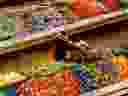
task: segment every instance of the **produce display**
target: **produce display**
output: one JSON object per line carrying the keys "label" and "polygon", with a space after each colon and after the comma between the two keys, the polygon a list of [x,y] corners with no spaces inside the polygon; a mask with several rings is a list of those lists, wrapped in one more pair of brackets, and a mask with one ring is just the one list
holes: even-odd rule
{"label": "produce display", "polygon": [[[32,1],[27,3],[23,5],[12,6],[8,5],[10,6],[2,7],[1,9],[3,13],[3,15],[11,16],[15,16],[15,14],[17,14],[18,22],[23,24],[19,25],[21,28],[21,33],[22,31],[29,32],[42,31],[44,32],[50,30],[55,31],[55,28],[56,27],[66,24],[69,24],[74,23],[83,19],[85,19],[89,18],[93,16],[97,16],[100,15],[105,14],[114,6],[113,3],[116,6],[118,6],[118,0],[113,2],[110,1],[112,0],[105,0],[103,3],[101,0],[97,0],[98,2],[94,1],[96,0],[89,1],[89,2],[86,0],[51,0],[41,0],[40,3],[36,1]],[[57,30],[64,30],[64,26],[63,26],[58,29],[56,29]],[[84,6],[88,7],[86,5],[90,6],[89,7],[89,9],[84,7]],[[86,10],[84,9],[88,9],[87,12],[82,12]],[[29,5],[33,4],[33,9],[32,6]],[[124,1],[122,0],[121,2],[125,2],[125,0]],[[48,17],[49,19],[49,24],[48,21]],[[24,8],[24,9],[22,8],[23,6]],[[17,11],[14,10],[17,9]],[[32,16],[30,15],[33,14]],[[88,2],[88,4],[86,3]],[[77,7],[78,5],[78,9]],[[117,8],[118,10],[118,7]],[[10,10],[7,10],[8,9]],[[107,12],[106,11],[107,9]],[[88,13],[89,12],[91,13]],[[55,22],[57,23],[54,23]]]}
{"label": "produce display", "polygon": [[[16,92],[17,96],[20,96],[22,94],[24,96],[32,94],[32,96],[55,96],[53,95],[59,96],[63,96],[64,93],[64,96],[69,96],[71,95],[70,93],[72,92],[72,96],[79,96],[81,94],[95,90],[96,86],[96,81],[95,81],[93,76],[89,75],[91,73],[88,73],[86,69],[84,72],[81,68],[82,68],[80,64],[60,64],[48,64],[50,65],[42,64],[35,64],[34,66],[33,64],[33,69],[32,73],[29,73],[30,80],[27,80],[16,83]],[[32,87],[32,91],[31,89]]]}
{"label": "produce display", "polygon": [[[16,95],[19,96],[22,94],[24,96],[28,95],[26,94],[33,96],[55,96],[53,95],[59,96],[63,96],[63,92],[65,95],[66,96],[70,96],[70,92],[72,92],[74,96],[88,94],[88,91],[90,94],[94,94],[94,90],[95,92],[96,88],[100,88],[109,84],[114,83],[117,81],[117,77],[115,76],[118,74],[118,70],[113,66],[116,66],[116,64],[33,64],[32,68],[32,72],[27,73],[23,74],[29,79],[23,81],[22,79],[18,80],[16,79],[17,82],[15,82],[16,86]],[[11,74],[10,76],[8,80],[11,82],[15,81],[15,80]],[[17,78],[20,78],[18,77],[14,76]],[[14,73],[10,73],[12,74]],[[71,86],[72,84],[72,88]],[[44,85],[45,84],[47,85]]]}
{"label": "produce display", "polygon": [[[112,11],[119,10],[121,5],[121,8],[125,7],[127,4],[127,0],[121,0],[121,4],[120,4],[120,0],[114,0],[112,3],[112,0],[92,0],[88,2],[88,0],[41,0],[40,2],[36,1],[34,1],[28,2],[23,5],[24,4],[17,4],[17,6],[10,6],[2,7],[1,9],[3,13],[3,14],[11,16],[15,16],[16,12],[17,13],[17,17],[19,17],[21,22],[25,24],[23,24],[24,28],[20,31],[32,31],[31,27],[32,22],[31,18],[32,18],[32,16],[59,16],[65,16],[64,19],[65,22],[80,20],[80,18],[84,18],[84,19],[92,16],[96,16],[104,14],[108,14],[107,13]],[[31,5],[31,3],[33,5],[33,9]],[[82,12],[86,10],[88,11],[84,12]],[[85,6],[87,7],[89,8],[85,8]],[[45,29],[44,27],[42,30]],[[17,9],[17,11],[14,10]],[[33,15],[31,16],[32,13]],[[66,24],[68,24],[67,22]],[[47,24],[46,25],[47,27]]]}
{"label": "produce display", "polygon": [[[9,16],[12,15],[10,16],[15,16],[19,19],[17,19],[19,23],[18,24],[20,28],[21,33],[22,32],[26,31],[24,32],[31,32],[35,30],[40,31],[39,29],[41,28],[37,27],[36,26],[33,30],[32,25],[36,25],[32,23],[36,21],[32,21],[33,17],[35,18],[34,16],[40,16],[47,17],[47,16],[51,18],[52,17],[57,18],[59,17],[60,19],[56,19],[56,21],[62,22],[62,23],[56,23],[55,26],[57,25],[58,27],[58,24],[62,25],[64,21],[64,23],[67,24],[72,22],[73,23],[74,21],[78,21],[82,18],[88,18],[86,17],[81,17],[69,15],[65,16],[67,15],[64,15],[68,13],[65,11],[69,9],[65,6],[69,6],[70,5],[69,2],[71,1],[67,0],[41,0],[40,2],[36,1],[27,2],[27,3],[19,5],[18,3],[17,6],[5,6],[4,8],[4,6],[0,8],[2,13],[0,14]],[[48,25],[46,24],[48,23],[44,24],[43,23],[44,20],[42,18],[41,25],[43,24],[45,26],[40,30],[44,30],[46,29],[47,31],[47,28],[44,28]],[[54,25],[50,24],[51,25],[53,25],[50,27],[50,31],[52,26],[54,26]],[[55,22],[55,18],[54,20],[52,19],[52,23],[53,21]],[[40,24],[38,23],[37,25],[39,26]],[[61,30],[64,30],[64,26],[63,29]],[[17,11],[14,10],[17,9]],[[51,21],[51,20],[50,18],[50,23]],[[30,5],[32,4],[33,6]],[[39,20],[35,19],[37,20],[37,21]]]}
{"label": "produce display", "polygon": [[[20,96],[22,94],[24,96],[26,96],[26,94],[30,94],[29,95],[32,94],[32,96],[52,96],[54,95],[59,96],[63,96],[64,93],[66,96],[70,96],[70,92],[74,93],[73,94],[71,95],[75,96],[79,95],[79,89],[80,91],[79,84],[79,80],[73,79],[73,73],[72,75],[71,70],[67,69],[63,70],[64,65],[63,67],[61,64],[57,64],[45,65],[35,64],[33,67],[33,71],[31,75],[31,76],[33,80],[29,81],[31,80],[24,81],[19,84],[18,82],[17,87],[17,96]],[[30,93],[30,89],[32,88],[31,93]],[[25,90],[25,88],[28,88],[28,90]],[[70,86],[72,83],[72,87]],[[74,92],[74,88],[76,91]],[[46,77],[48,78],[45,78]]]}
{"label": "produce display", "polygon": [[[128,80],[128,60],[127,55],[128,51],[127,48],[105,48],[97,46],[94,48],[90,47],[86,41],[80,40],[74,40],[76,36],[69,38],[71,37],[64,38],[59,35],[56,39],[54,43],[53,42],[54,47],[50,49],[44,51],[42,47],[34,49],[31,41],[28,45],[23,44],[24,42],[16,46],[16,40],[22,41],[28,37],[32,38],[33,34],[42,34],[42,32],[51,32],[64,31],[61,33],[65,32],[64,28],[70,24],[72,24],[81,20],[86,19],[93,17],[110,13],[114,11],[120,10],[127,8],[128,2],[125,0],[121,0],[121,5],[119,0],[42,0],[39,2],[38,0],[22,4],[17,4],[17,8],[13,5],[3,6],[0,7],[2,15],[8,15],[6,16],[0,16],[0,48],[24,48],[24,50],[26,46],[31,46],[33,47],[27,50],[29,54],[29,56],[25,50],[21,53],[17,50],[14,57],[16,64],[15,68],[17,72],[12,72],[0,73],[0,96],[95,96],[96,90],[103,87],[116,82],[119,82],[119,80]],[[28,57],[33,65],[28,67],[22,67],[25,65],[16,65],[20,62],[24,63],[24,61],[29,62]],[[12,65],[2,66],[4,72],[4,68],[9,71],[7,66],[13,71]],[[6,56],[10,59],[6,61],[11,64],[13,62],[8,61],[12,59],[11,56]],[[20,31],[16,31],[17,29],[17,25],[22,28]],[[66,43],[59,42],[57,45],[56,40],[66,42]],[[27,72],[30,67],[31,71]],[[23,70],[26,72],[19,72]],[[18,17],[19,21],[16,21]],[[20,25],[19,23],[25,23]],[[40,46],[45,46],[44,44]]]}

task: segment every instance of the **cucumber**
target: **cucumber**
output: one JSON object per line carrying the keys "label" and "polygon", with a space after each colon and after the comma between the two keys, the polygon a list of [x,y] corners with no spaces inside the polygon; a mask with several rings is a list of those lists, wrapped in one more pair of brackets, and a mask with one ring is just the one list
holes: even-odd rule
{"label": "cucumber", "polygon": [[9,16],[11,17],[5,16],[0,16],[0,40],[8,37],[8,36],[12,36],[16,35],[16,17],[14,16]]}
{"label": "cucumber", "polygon": [[0,41],[0,48],[16,48],[16,41],[15,37],[12,37],[11,39]]}

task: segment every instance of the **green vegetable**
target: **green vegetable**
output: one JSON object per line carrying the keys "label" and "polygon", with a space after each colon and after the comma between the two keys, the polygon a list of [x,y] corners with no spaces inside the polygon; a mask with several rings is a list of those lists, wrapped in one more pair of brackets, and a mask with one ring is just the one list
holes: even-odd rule
{"label": "green vegetable", "polygon": [[14,16],[0,16],[0,38],[1,40],[8,37],[8,36],[12,36],[16,35],[16,17]]}
{"label": "green vegetable", "polygon": [[82,66],[83,70],[84,70],[88,71],[91,76],[95,78],[96,76],[96,64],[85,64],[83,65]]}

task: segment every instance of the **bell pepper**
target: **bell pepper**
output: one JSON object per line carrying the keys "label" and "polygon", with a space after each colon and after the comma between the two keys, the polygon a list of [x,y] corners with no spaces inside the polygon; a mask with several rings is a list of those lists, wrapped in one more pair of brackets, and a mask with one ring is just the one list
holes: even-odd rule
{"label": "bell pepper", "polygon": [[73,0],[72,3],[72,9],[73,15],[78,16],[95,16],[96,14],[96,0]]}

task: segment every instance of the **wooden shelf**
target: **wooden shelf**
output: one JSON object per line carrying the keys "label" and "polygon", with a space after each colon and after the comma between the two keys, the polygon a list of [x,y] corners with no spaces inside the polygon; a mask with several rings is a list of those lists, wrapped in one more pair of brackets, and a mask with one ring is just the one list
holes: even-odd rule
{"label": "wooden shelf", "polygon": [[[119,83],[109,85],[103,88],[97,89],[96,91],[96,95],[99,96],[105,96],[111,93],[116,93],[120,91],[122,89],[126,89],[128,86],[128,81],[122,81],[118,82]],[[118,96],[116,95],[114,95],[114,96]],[[105,90],[107,91],[104,91]],[[113,96],[113,95],[112,95],[112,96]]]}
{"label": "wooden shelf", "polygon": [[114,12],[111,14],[104,15],[96,17],[91,17],[88,19],[82,20],[73,24],[68,24],[64,26],[61,26],[57,29],[63,29],[60,27],[64,27],[64,30],[54,30],[47,32],[41,32],[33,33],[32,36],[30,36],[23,39],[25,40],[16,40],[16,45],[23,45],[21,44],[25,45],[28,44],[28,46],[24,46],[16,48],[0,48],[0,55],[4,55],[2,54],[13,52],[18,50],[22,50],[26,48],[34,46],[42,43],[47,42],[50,40],[55,40],[55,35],[56,35],[60,32],[66,32],[68,36],[75,34],[80,34],[81,32],[85,32],[89,30],[93,30],[94,29],[105,25],[106,24],[110,24],[117,23],[124,20],[128,20],[128,16],[125,16],[125,13],[127,13],[128,13],[128,12],[126,12],[124,13],[123,11],[116,11],[118,12]]}
{"label": "wooden shelf", "polygon": [[96,28],[104,26],[106,24],[110,24],[117,23],[121,21],[128,20],[128,16],[124,15],[127,13],[128,14],[127,10],[123,11],[120,10],[120,11],[113,12],[112,14],[108,14],[94,17],[92,17],[88,19],[82,20],[73,24],[67,24],[65,27],[65,33],[66,31],[68,35],[80,34],[80,32],[84,32],[90,30],[92,30]]}
{"label": "wooden shelf", "polygon": [[[4,55],[3,54],[12,52],[25,49],[26,48],[31,47],[35,45],[41,44],[49,41],[50,40],[54,40],[55,39],[55,35],[59,32],[62,32],[63,30],[62,31],[58,30],[52,30],[48,32],[38,32],[34,33],[30,36],[27,37],[22,40],[16,40],[16,48],[0,48],[0,55]],[[64,26],[59,26],[62,27]],[[21,46],[24,45],[26,46]]]}

